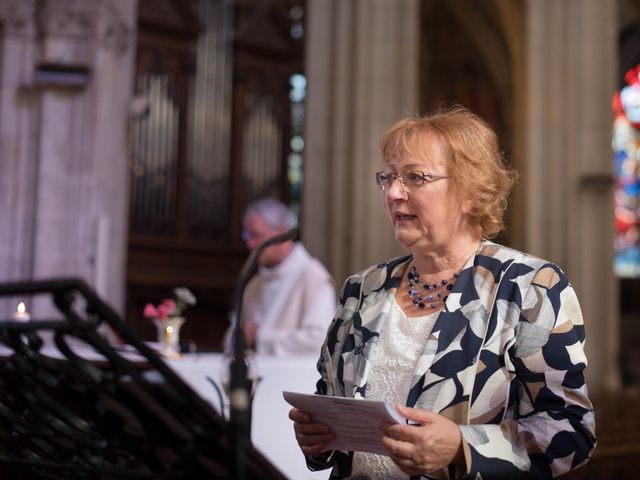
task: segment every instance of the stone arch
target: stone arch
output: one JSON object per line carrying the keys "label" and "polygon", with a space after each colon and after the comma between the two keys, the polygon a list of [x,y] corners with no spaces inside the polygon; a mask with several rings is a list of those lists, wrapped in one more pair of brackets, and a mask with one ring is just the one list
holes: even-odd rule
{"label": "stone arch", "polygon": [[[523,35],[524,7],[522,2],[485,1],[475,3],[471,15],[468,2],[460,1],[422,0],[421,7],[420,71],[420,111],[428,111],[442,103],[453,102],[463,104],[482,117],[496,128],[507,162],[518,171],[524,170],[523,153],[522,106],[524,102]],[[507,227],[497,240],[521,248],[522,225],[517,221],[521,216],[509,213],[507,217]],[[517,188],[512,195],[510,212],[521,209],[523,193]]]}

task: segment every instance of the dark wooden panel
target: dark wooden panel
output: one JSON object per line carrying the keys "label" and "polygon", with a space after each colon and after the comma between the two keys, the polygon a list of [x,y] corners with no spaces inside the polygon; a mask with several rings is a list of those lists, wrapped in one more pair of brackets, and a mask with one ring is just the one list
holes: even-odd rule
{"label": "dark wooden panel", "polygon": [[[208,0],[206,5],[195,0],[141,0],[135,82],[144,90],[144,78],[167,79],[167,87],[156,95],[157,104],[167,99],[176,115],[154,118],[169,119],[167,128],[148,128],[146,137],[133,137],[132,194],[127,272],[127,322],[146,339],[154,340],[155,330],[141,314],[146,303],[156,304],[170,296],[174,287],[185,286],[196,295],[198,304],[185,312],[186,321],[180,339],[204,349],[220,349],[222,336],[227,326],[234,282],[247,253],[240,237],[242,211],[249,201],[267,194],[288,201],[287,158],[290,152],[291,116],[289,95],[291,74],[303,72],[303,37],[292,35],[292,26],[301,27],[304,1],[292,0],[273,2],[241,0],[231,3],[221,0]],[[205,75],[221,66],[230,71],[231,88],[227,90],[224,78]],[[213,64],[212,57],[228,54],[221,41],[229,42],[234,57]],[[214,79],[224,92],[203,87],[203,82]],[[175,145],[166,143],[166,135],[176,135]],[[201,43],[201,35],[208,35],[208,43]],[[213,133],[218,148],[211,148]],[[143,181],[137,176],[146,174],[150,175]]]}
{"label": "dark wooden panel", "polygon": [[227,326],[233,290],[237,275],[247,254],[246,250],[243,246],[229,247],[156,239],[130,242],[127,279],[127,322],[146,339],[154,340],[155,330],[148,320],[142,316],[144,305],[150,303],[157,304],[164,298],[170,297],[174,288],[180,286],[185,286],[193,292],[197,299],[196,306],[188,308],[185,312],[186,321],[181,333],[181,341],[186,344],[192,342],[200,349],[220,349],[222,336]]}

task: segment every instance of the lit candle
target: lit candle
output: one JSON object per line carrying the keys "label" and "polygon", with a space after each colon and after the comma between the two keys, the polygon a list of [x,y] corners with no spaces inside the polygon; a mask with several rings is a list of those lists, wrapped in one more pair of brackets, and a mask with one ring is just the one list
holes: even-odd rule
{"label": "lit candle", "polygon": [[16,311],[13,315],[13,319],[15,320],[24,321],[29,321],[31,318],[30,314],[26,311],[26,306],[24,302],[20,302],[17,306]]}
{"label": "lit candle", "polygon": [[171,344],[171,339],[173,335],[173,326],[169,325],[165,327],[164,342],[164,344],[168,346],[169,345]]}

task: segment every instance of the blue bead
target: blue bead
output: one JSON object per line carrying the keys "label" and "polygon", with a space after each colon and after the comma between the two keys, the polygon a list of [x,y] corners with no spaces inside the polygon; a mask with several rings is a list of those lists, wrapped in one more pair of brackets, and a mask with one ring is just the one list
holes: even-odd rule
{"label": "blue bead", "polygon": [[426,298],[427,301],[432,301],[433,299],[433,295],[428,295]]}
{"label": "blue bead", "polygon": [[442,292],[438,292],[437,295],[438,298],[441,298],[442,296]]}
{"label": "blue bead", "polygon": [[424,309],[425,308],[425,304],[423,303],[419,303],[418,306],[420,309]]}
{"label": "blue bead", "polygon": [[413,298],[412,301],[414,304],[418,304],[419,302],[420,301],[416,298]]}
{"label": "blue bead", "polygon": [[445,279],[444,279],[441,281],[442,285],[447,285],[448,283],[449,282]]}
{"label": "blue bead", "polygon": [[432,303],[431,306],[431,307],[433,310],[436,306],[437,305]]}
{"label": "blue bead", "polygon": [[453,286],[453,284],[449,284],[448,286],[447,284],[446,290],[452,290]]}
{"label": "blue bead", "polygon": [[428,284],[424,284],[423,286],[425,290],[430,290],[431,288]]}

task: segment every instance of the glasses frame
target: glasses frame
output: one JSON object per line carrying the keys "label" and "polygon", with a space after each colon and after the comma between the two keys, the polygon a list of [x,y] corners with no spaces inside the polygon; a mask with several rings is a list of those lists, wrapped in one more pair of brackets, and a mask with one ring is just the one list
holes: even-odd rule
{"label": "glasses frame", "polygon": [[[437,175],[423,172],[419,170],[409,170],[399,174],[392,172],[380,171],[376,172],[376,185],[385,193],[393,184],[395,180],[399,179],[403,189],[408,192],[409,192],[411,188],[418,188],[422,186],[426,183],[431,183],[437,180],[449,178],[449,176],[443,175]],[[418,174],[422,179],[421,183],[407,186],[408,179],[405,177],[409,174]],[[384,184],[384,179],[388,176],[393,178],[392,179],[387,188]]]}

